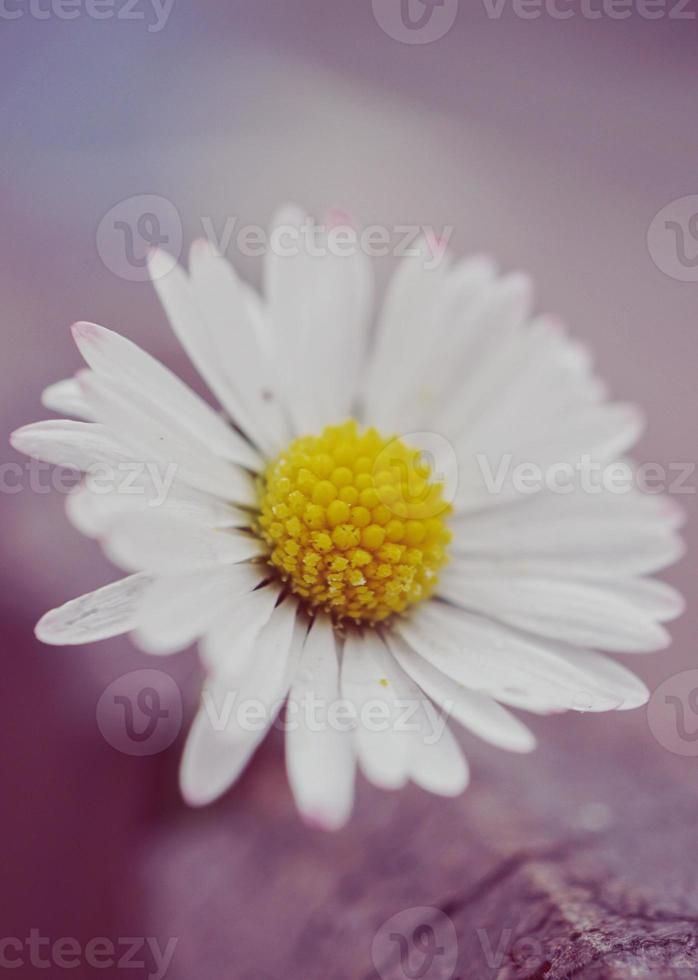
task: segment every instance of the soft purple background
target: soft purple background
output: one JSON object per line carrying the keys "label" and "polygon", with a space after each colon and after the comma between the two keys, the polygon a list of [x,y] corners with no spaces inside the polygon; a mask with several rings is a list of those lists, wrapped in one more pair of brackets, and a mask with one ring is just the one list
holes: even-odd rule
{"label": "soft purple background", "polygon": [[[0,129],[3,144],[0,195],[0,297],[3,432],[45,415],[38,400],[43,385],[69,374],[80,364],[67,329],[75,319],[93,320],[122,331],[195,382],[148,284],[126,282],[103,265],[94,242],[100,218],[117,202],[136,193],[169,197],[182,217],[185,243],[202,234],[201,216],[265,223],[276,204],[292,198],[318,214],[337,204],[367,223],[453,225],[455,251],[492,251],[506,268],[526,268],[537,280],[539,309],[559,313],[592,348],[615,396],[642,404],[650,422],[637,456],[666,465],[695,458],[698,284],[669,279],[652,263],[645,241],[654,213],[674,199],[698,192],[696,21],[517,19],[510,10],[499,20],[488,19],[480,2],[462,0],[454,29],[434,44],[405,46],[382,33],[367,2],[312,0],[184,4],[176,0],[164,30],[150,34],[143,21],[0,18]],[[0,936],[27,937],[32,926],[49,938],[171,934],[157,919],[157,880],[144,887],[143,862],[167,840],[206,827],[219,832],[251,789],[263,801],[267,768],[278,780],[281,749],[276,739],[235,791],[209,815],[186,813],[176,794],[176,770],[182,739],[161,755],[140,759],[121,754],[103,741],[95,721],[96,703],[107,684],[129,670],[154,665],[122,639],[91,649],[46,649],[34,642],[31,626],[45,609],[111,579],[114,574],[92,543],[79,537],[64,520],[61,495],[26,492],[2,495],[2,772]],[[689,557],[665,576],[688,596],[689,611],[673,628],[674,646],[638,665],[651,686],[696,664],[693,526],[688,522]],[[561,755],[573,718],[539,721],[554,793],[565,794],[574,780],[574,763]],[[179,683],[189,720],[200,680],[193,654],[160,663]],[[640,710],[631,717],[594,719],[610,735],[620,729],[645,742],[649,753],[663,753]],[[669,761],[682,781],[696,783],[696,761],[678,756]],[[474,747],[475,781],[485,777],[491,755]],[[231,254],[251,279],[259,283],[260,261]],[[504,782],[521,760],[497,755],[496,770]],[[230,907],[244,909],[245,898],[231,881]],[[362,788],[362,812],[369,812],[378,791]],[[316,843],[332,868],[334,838]],[[394,263],[383,258],[375,262],[381,284]],[[205,980],[230,975],[212,960]],[[281,933],[288,925],[277,910],[268,926]],[[303,908],[288,909],[293,928],[302,926]],[[680,501],[695,516],[695,496]],[[84,969],[70,976],[105,975]],[[18,459],[6,444],[2,457]]]}

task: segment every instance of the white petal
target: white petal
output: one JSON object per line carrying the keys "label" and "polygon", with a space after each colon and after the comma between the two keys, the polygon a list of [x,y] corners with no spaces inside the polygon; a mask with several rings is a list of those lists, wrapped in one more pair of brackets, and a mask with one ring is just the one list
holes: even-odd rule
{"label": "white petal", "polygon": [[513,348],[531,307],[532,285],[529,277],[516,272],[489,284],[474,294],[470,303],[456,317],[457,329],[450,328],[447,338],[432,346],[419,372],[433,400],[432,417],[438,431],[450,432],[452,427],[457,431],[467,412],[467,406],[461,406],[461,396],[448,396],[447,391],[465,394],[472,389],[474,399],[486,383],[489,391],[496,379],[488,369],[488,362],[502,350],[508,352]]}
{"label": "white petal", "polygon": [[[444,364],[451,370],[453,360],[467,342],[473,322],[468,315],[494,284],[496,268],[490,259],[475,256],[452,266],[444,260],[431,270],[425,266],[433,262],[428,245],[425,241],[421,246],[426,258],[421,269],[419,259],[402,263],[389,286],[389,298],[378,326],[378,361],[368,369],[370,396],[369,413],[380,410],[380,421],[405,432],[427,429],[433,431],[436,416],[444,400],[453,401],[454,393],[443,386]],[[390,384],[383,383],[382,373],[390,372]],[[410,266],[415,280],[410,288],[409,277]],[[407,291],[402,298],[399,293],[406,287]],[[394,357],[397,350],[401,351],[401,357]],[[408,294],[411,287],[416,295]]]}
{"label": "white petal", "polygon": [[205,635],[200,644],[200,651],[203,662],[210,672],[234,685],[245,673],[255,652],[257,637],[267,623],[279,599],[280,591],[277,583],[273,582],[231,602]]}
{"label": "white petal", "polygon": [[415,783],[429,792],[446,796],[457,796],[465,790],[469,781],[469,769],[465,758],[450,729],[446,725],[436,741],[431,741],[432,733],[430,724],[424,719],[422,731],[413,740],[410,761],[410,776]]}
{"label": "white petal", "polygon": [[[289,694],[289,710],[294,707],[286,737],[286,760],[290,785],[299,810],[306,820],[329,830],[340,828],[349,817],[353,803],[355,766],[350,732],[339,728],[331,722],[327,712],[339,699],[337,648],[333,626],[327,617],[320,615],[315,618],[305,641],[298,670]],[[320,706],[320,712],[312,717],[308,699]]]}
{"label": "white petal", "polygon": [[367,777],[378,786],[388,789],[400,787],[410,778],[430,791],[453,796],[464,789],[468,780],[467,765],[442,716],[387,650],[381,637],[373,631],[362,636],[350,633],[346,640],[342,668],[342,694],[354,704],[357,712],[356,743],[361,768]]}
{"label": "white petal", "polygon": [[47,408],[61,415],[91,421],[92,417],[89,409],[82,395],[77,379],[71,378],[53,384],[44,389],[41,398],[42,405]]}
{"label": "white petal", "polygon": [[[425,294],[421,304],[413,301],[409,316],[421,319],[423,330],[430,334],[435,333],[434,342],[414,363],[414,369],[391,382],[404,390],[406,379],[410,379],[414,398],[425,403],[425,419],[429,417],[431,430],[446,434],[453,428],[453,413],[458,421],[464,417],[455,394],[478,382],[488,357],[502,348],[508,348],[512,337],[524,322],[530,307],[532,289],[528,277],[518,274],[510,275],[495,283],[486,279],[474,293],[466,293],[466,302],[458,309],[458,279],[440,268],[441,284],[437,283],[435,295]],[[385,425],[403,426],[396,411],[387,415],[381,413],[380,422]],[[439,312],[444,326],[432,332],[427,325]],[[394,356],[400,345],[392,347],[393,373],[397,366],[404,367],[402,358]],[[395,400],[387,393],[380,399],[384,406],[386,398]],[[436,281],[438,272],[432,271],[429,275]],[[374,387],[380,385],[380,378],[375,378]],[[406,399],[406,392],[402,396],[403,406]],[[422,308],[425,300],[428,304],[427,309]],[[454,297],[450,299],[449,294],[453,289]]]}
{"label": "white petal", "polygon": [[96,374],[116,382],[127,388],[135,395],[146,400],[151,412],[166,417],[208,448],[213,453],[244,466],[258,466],[260,461],[249,445],[208,405],[194,392],[161,363],[124,337],[101,326],[82,322],[72,328],[75,341],[83,357]]}
{"label": "white petal", "polygon": [[143,597],[152,580],[148,575],[136,574],[122,579],[68,602],[61,606],[46,613],[36,626],[35,633],[38,639],[45,643],[56,645],[78,644],[91,642],[120,635],[134,628],[137,624]]}
{"label": "white petal", "polygon": [[367,631],[362,635],[352,631],[346,637],[342,660],[341,683],[342,696],[353,705],[358,721],[355,737],[358,758],[361,769],[368,779],[376,785],[386,789],[394,789],[403,786],[409,779],[410,738],[400,729],[399,722],[406,709],[400,703],[413,698],[414,690],[386,648],[381,636],[374,631]]}
{"label": "white petal", "polygon": [[271,241],[279,236],[278,247],[271,247],[265,255],[265,283],[270,319],[283,371],[282,377],[288,408],[298,432],[315,431],[328,423],[343,420],[350,412],[356,392],[361,356],[365,344],[370,304],[370,281],[366,258],[358,247],[350,250],[352,254],[339,255],[329,244],[325,234],[315,225],[316,240],[310,248],[311,225],[306,215],[292,207],[281,210],[272,221]]}
{"label": "white petal", "polygon": [[[275,609],[270,620],[259,636],[251,668],[235,690],[222,679],[210,678],[204,693],[204,701],[196,717],[187,739],[180,770],[180,786],[185,799],[191,806],[203,806],[220,796],[238,777],[273,722],[290,685],[291,676],[296,668],[302,642],[302,634],[296,627],[296,605],[287,601]],[[246,715],[244,707],[252,702],[261,709],[261,714]]]}
{"label": "white petal", "polygon": [[[593,465],[606,464],[616,460],[638,440],[644,427],[643,418],[634,406],[622,404],[602,404],[583,407],[572,414],[550,420],[546,426],[532,426],[533,432],[525,439],[510,426],[504,426],[501,433],[492,432],[496,417],[487,426],[468,432],[465,439],[455,444],[459,462],[459,481],[455,504],[458,508],[499,507],[512,501],[529,499],[532,491],[524,478],[520,477],[522,467],[533,467],[533,485],[540,495],[546,494],[547,482],[554,483],[550,473],[570,484],[570,474],[559,469],[564,466],[573,473],[588,473]],[[506,478],[501,487],[495,490],[491,475],[503,472]],[[521,404],[518,408],[522,420],[526,418],[526,406]]]}
{"label": "white petal", "polygon": [[568,495],[542,494],[475,513],[457,512],[451,523],[454,539],[451,549],[453,553],[467,557],[530,561],[544,559],[567,565],[572,574],[579,570],[589,577],[595,574],[633,575],[647,574],[674,562],[683,552],[683,545],[675,530],[680,522],[680,513],[670,500],[639,494],[585,493],[580,490]]}
{"label": "white petal", "polygon": [[556,654],[575,666],[580,667],[603,684],[606,689],[614,691],[622,700],[617,710],[630,710],[645,704],[649,697],[649,691],[643,680],[615,660],[595,651],[583,650],[575,648],[564,649],[559,647]]}
{"label": "white petal", "polygon": [[[433,250],[425,238],[421,238],[415,245],[413,252],[402,260],[390,280],[377,326],[373,350],[367,365],[364,386],[366,417],[376,424],[392,426],[395,397],[393,393],[402,392],[406,378],[414,378],[414,371],[410,371],[404,361],[403,352],[419,351],[420,339],[433,332],[434,310],[447,279],[449,261],[447,257],[441,262],[435,262]],[[418,356],[413,365],[420,364]],[[400,367],[405,369],[401,375]]]}
{"label": "white petal", "polygon": [[153,411],[145,400],[116,381],[98,376],[92,372],[80,372],[79,380],[84,396],[96,418],[106,426],[129,451],[134,459],[147,466],[159,465],[164,474],[172,473],[179,479],[205,492],[244,504],[253,503],[256,498],[253,480],[247,472],[235,464],[216,456],[165,414]]}
{"label": "white petal", "polygon": [[577,710],[604,711],[616,709],[622,700],[615,692],[608,690],[585,671],[566,662],[556,654],[552,646],[518,634],[504,626],[474,616],[439,602],[432,601],[422,605],[409,617],[396,623],[394,630],[434,667],[468,688],[485,692],[499,700],[507,701],[500,694],[539,698],[553,705]]}
{"label": "white petal", "polygon": [[607,580],[602,583],[629,601],[640,606],[644,610],[645,614],[661,622],[673,620],[683,614],[685,610],[685,601],[680,593],[670,585],[662,581],[650,579],[631,578],[633,579]]}
{"label": "white petal", "polygon": [[167,575],[160,578],[146,591],[140,612],[139,623],[134,639],[143,650],[154,654],[168,654],[185,648],[201,636],[220,614],[228,603],[251,592],[262,580],[259,566],[248,563],[203,569],[197,572]]}
{"label": "white petal", "polygon": [[250,513],[238,509],[220,499],[175,480],[170,485],[160,479],[160,467],[146,468],[134,466],[124,469],[118,478],[105,484],[95,477],[89,476],[66,497],[66,513],[75,527],[88,537],[104,537],[118,519],[134,512],[162,513],[179,520],[188,521],[211,528],[248,527],[250,523]]}
{"label": "white petal", "polygon": [[191,282],[203,323],[218,361],[219,369],[228,382],[228,390],[235,393],[235,420],[267,454],[274,455],[291,439],[283,408],[274,395],[278,388],[278,383],[264,349],[258,323],[249,304],[244,286],[238,279],[231,265],[204,238],[193,242],[190,255],[190,270]]}
{"label": "white petal", "polygon": [[85,472],[97,466],[112,470],[130,459],[124,448],[103,425],[79,421],[63,420],[48,420],[27,425],[13,432],[9,440],[15,449],[37,459],[56,465]]}
{"label": "white petal", "polygon": [[639,603],[615,591],[604,583],[577,581],[571,579],[537,577],[527,571],[511,572],[497,567],[487,568],[478,562],[452,561],[439,579],[438,595],[464,609],[485,614],[520,629],[580,646],[590,646],[618,652],[648,652],[665,647],[669,641],[667,633]]}
{"label": "white petal", "polygon": [[104,542],[104,551],[114,563],[128,570],[145,570],[161,574],[191,571],[213,565],[246,561],[261,554],[261,543],[254,536],[228,529],[222,530],[211,529],[155,512],[151,513],[136,513],[121,517],[112,525]]}
{"label": "white petal", "polygon": [[391,651],[401,666],[433,701],[445,712],[481,738],[501,748],[519,752],[530,752],[536,746],[535,738],[526,726],[494,700],[486,695],[470,690],[443,674],[416,653],[400,637],[388,633],[386,639]]}
{"label": "white petal", "polygon": [[[605,397],[605,390],[591,372],[591,360],[586,350],[579,344],[570,340],[551,317],[538,317],[525,324],[522,318],[527,311],[527,299],[521,283],[524,306],[511,304],[503,309],[510,322],[502,339],[501,327],[482,331],[477,343],[468,345],[465,358],[461,363],[458,349],[451,354],[451,360],[462,365],[462,385],[445,401],[443,414],[435,420],[445,431],[451,431],[458,441],[476,434],[490,447],[498,434],[507,433],[519,444],[525,444],[548,427],[551,419],[559,419],[585,406],[598,403]],[[495,297],[508,280],[503,280],[494,292]],[[444,359],[441,377],[450,366]],[[446,346],[443,357],[449,354]]]}
{"label": "white petal", "polygon": [[[678,591],[663,581],[613,573],[613,569],[580,561],[576,563],[543,558],[486,559],[465,557],[461,554],[455,554],[441,574],[440,581],[446,582],[449,589],[460,589],[461,598],[476,596],[470,592],[471,587],[490,591],[511,582],[517,583],[520,579],[536,581],[564,581],[586,587],[591,586],[634,606],[646,618],[663,622],[678,618],[685,610],[685,601]],[[491,598],[489,594],[485,602],[489,605]]]}
{"label": "white petal", "polygon": [[[176,264],[172,269],[170,258],[156,248],[151,255],[149,265],[153,282],[173,330],[192,361],[220,402],[233,419],[237,422],[237,413],[244,410],[234,384],[235,379],[230,375],[220,346],[223,339],[217,331],[219,324],[210,325],[202,314],[193,284],[182,268]],[[247,434],[256,442],[258,437],[256,432],[252,431]],[[283,432],[277,435],[283,442]]]}

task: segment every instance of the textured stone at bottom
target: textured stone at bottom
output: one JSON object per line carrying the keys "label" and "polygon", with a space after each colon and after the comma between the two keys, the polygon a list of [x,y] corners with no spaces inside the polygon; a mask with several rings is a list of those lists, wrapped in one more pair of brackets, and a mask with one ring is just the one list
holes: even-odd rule
{"label": "textured stone at bottom", "polygon": [[387,794],[360,782],[355,814],[346,829],[332,835],[304,827],[296,815],[285,778],[281,737],[272,734],[237,787],[208,811],[188,811],[170,795],[135,860],[144,935],[179,938],[168,980],[453,980],[471,978],[686,978],[698,976],[697,794],[686,763],[659,747],[648,733],[642,712],[608,718],[570,716],[537,721],[541,748],[525,759],[467,742],[473,772],[472,786],[461,798],[444,801],[413,788]]}

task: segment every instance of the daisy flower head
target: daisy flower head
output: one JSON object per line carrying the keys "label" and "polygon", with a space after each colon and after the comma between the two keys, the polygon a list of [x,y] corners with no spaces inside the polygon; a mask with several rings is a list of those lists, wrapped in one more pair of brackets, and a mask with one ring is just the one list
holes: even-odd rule
{"label": "daisy flower head", "polygon": [[[369,261],[361,249],[333,250],[330,229],[317,227],[311,244],[306,216],[294,207],[278,213],[271,232],[287,231],[287,245],[265,253],[263,297],[253,291],[207,241],[193,243],[188,273],[157,249],[150,256],[152,278],[173,330],[220,405],[216,410],[130,340],[99,325],[78,323],[72,332],[87,367],[43,392],[44,406],[69,418],[38,422],[14,432],[13,446],[36,458],[82,471],[85,477],[66,502],[69,517],[81,532],[95,538],[126,576],[47,613],[36,626],[38,639],[54,645],[91,642],[129,632],[142,650],[165,655],[198,642],[208,681],[187,741],[180,772],[183,797],[194,806],[210,802],[232,785],[273,723],[285,728],[288,777],[298,806],[305,818],[329,829],[343,825],[351,811],[356,768],[381,788],[398,788],[410,780],[435,794],[458,795],[468,782],[468,767],[450,720],[500,748],[526,753],[535,738],[512,708],[538,713],[627,709],[643,704],[649,694],[641,680],[607,654],[657,651],[669,642],[662,623],[682,611],[677,592],[649,576],[680,557],[679,512],[665,498],[644,494],[625,455],[642,432],[637,410],[609,402],[585,351],[551,318],[531,316],[531,283],[521,274],[501,275],[490,259],[441,257],[426,238],[396,269],[379,315],[374,316]],[[623,492],[605,476],[612,465],[631,477]],[[130,468],[129,492],[103,476]]]}

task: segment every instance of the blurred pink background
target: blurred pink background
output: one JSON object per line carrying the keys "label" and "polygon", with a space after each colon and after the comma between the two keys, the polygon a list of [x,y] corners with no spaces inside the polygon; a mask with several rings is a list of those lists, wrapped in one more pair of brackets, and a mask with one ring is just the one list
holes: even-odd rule
{"label": "blurred pink background", "polygon": [[[453,226],[454,252],[490,251],[506,269],[524,268],[536,279],[539,311],[558,313],[590,348],[614,396],[641,404],[650,422],[636,457],[662,464],[691,463],[696,457],[698,282],[673,279],[654,264],[645,239],[654,214],[670,202],[698,192],[696,20],[671,20],[518,18],[508,6],[500,19],[488,18],[484,3],[461,0],[454,26],[434,43],[406,44],[384,33],[367,2],[316,0],[175,4],[162,30],[152,32],[153,10],[141,0],[142,20],[46,17],[0,18],[0,126],[3,136],[0,206],[2,431],[49,415],[38,403],[41,389],[80,366],[67,327],[77,319],[93,320],[122,332],[199,385],[173,338],[150,285],[121,278],[104,263],[96,246],[99,221],[112,206],[135,194],[159,195],[171,201],[182,221],[184,247],[206,231],[201,218],[265,224],[278,203],[295,200],[318,215],[337,205],[364,224]],[[128,671],[154,665],[123,639],[88,648],[44,649],[33,638],[32,625],[46,608],[116,577],[95,546],[68,526],[60,493],[42,495],[25,490],[0,494],[2,512],[3,804],[0,819],[3,854],[2,936],[26,937],[32,927],[51,937],[182,935],[188,919],[175,899],[170,920],[159,922],[163,866],[188,879],[197,863],[197,842],[234,826],[243,839],[250,825],[236,816],[248,796],[263,806],[282,775],[281,746],[274,737],[238,788],[207,814],[187,812],[177,796],[176,773],[182,737],[159,755],[135,759],[106,744],[95,722],[96,705],[107,684]],[[665,760],[677,780],[696,785],[696,757],[672,754],[653,737],[643,709],[623,717],[538,719],[543,770],[553,795],[575,794],[574,764],[562,754],[593,725],[613,739],[619,730]],[[688,613],[671,627],[675,640],[668,652],[633,661],[650,686],[696,665],[695,493],[677,498],[688,513],[688,558],[664,575],[688,597]],[[227,900],[232,932],[206,945],[207,967],[195,975],[191,950],[175,955],[168,977],[215,979],[241,975],[224,967],[251,925],[244,922],[246,896],[231,883]],[[201,678],[193,653],[155,663],[178,683],[189,723]],[[474,780],[512,780],[521,760],[472,747]],[[304,909],[280,904],[268,913],[270,934],[303,933]],[[264,879],[283,866],[301,829],[290,808]],[[342,845],[339,837],[306,842],[328,874]],[[364,786],[352,834],[359,835],[381,794]],[[228,251],[250,280],[259,285],[262,262]],[[267,949],[256,977],[283,976]],[[374,260],[381,287],[396,260],[388,257]],[[3,461],[22,462],[4,440]],[[105,975],[82,964],[72,976]],[[688,252],[698,254],[698,241],[687,236]]]}

